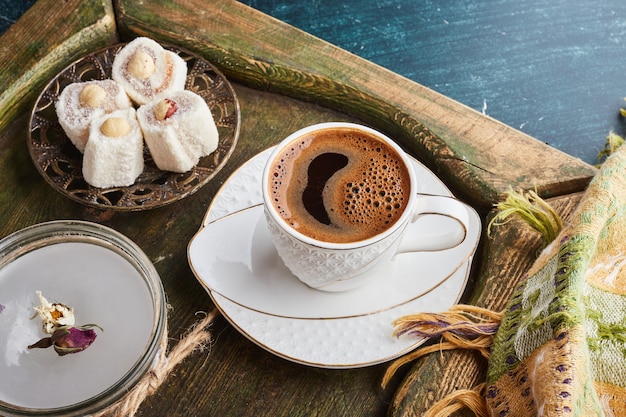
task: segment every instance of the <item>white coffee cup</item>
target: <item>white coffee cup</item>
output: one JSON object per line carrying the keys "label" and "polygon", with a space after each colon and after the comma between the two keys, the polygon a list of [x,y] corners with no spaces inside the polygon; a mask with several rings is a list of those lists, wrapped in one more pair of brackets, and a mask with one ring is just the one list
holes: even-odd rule
{"label": "white coffee cup", "polygon": [[[368,277],[365,273],[382,262],[388,262],[399,253],[423,251],[436,251],[452,248],[462,243],[467,235],[469,216],[467,206],[454,198],[441,196],[421,195],[417,193],[417,180],[411,161],[406,153],[393,141],[385,135],[370,128],[356,124],[341,122],[333,122],[312,125],[293,133],[278,144],[270,156],[263,173],[262,184],[262,192],[267,225],[278,253],[284,263],[293,274],[304,283],[313,288],[326,291],[346,291],[363,285]],[[395,151],[408,173],[410,185],[406,206],[394,223],[384,231],[362,240],[338,243],[319,240],[302,233],[290,225],[274,206],[270,188],[274,175],[272,168],[276,158],[295,143],[305,136],[329,129],[339,132],[356,131],[379,140]],[[406,227],[424,214],[445,216],[455,219],[458,223],[458,229],[455,233],[446,232],[436,236],[405,235]]]}

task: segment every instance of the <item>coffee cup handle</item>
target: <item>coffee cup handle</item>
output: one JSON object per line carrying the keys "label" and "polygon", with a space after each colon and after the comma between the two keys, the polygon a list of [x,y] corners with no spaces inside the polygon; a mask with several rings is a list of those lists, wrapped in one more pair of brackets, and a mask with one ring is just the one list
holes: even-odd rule
{"label": "coffee cup handle", "polygon": [[426,251],[436,251],[454,248],[464,242],[469,226],[469,214],[465,204],[456,199],[451,197],[431,195],[420,195],[417,200],[413,209],[413,216],[410,222],[413,223],[420,217],[424,215],[434,215],[445,216],[456,220],[458,226],[451,230],[436,234],[405,233],[395,254],[411,252]]}

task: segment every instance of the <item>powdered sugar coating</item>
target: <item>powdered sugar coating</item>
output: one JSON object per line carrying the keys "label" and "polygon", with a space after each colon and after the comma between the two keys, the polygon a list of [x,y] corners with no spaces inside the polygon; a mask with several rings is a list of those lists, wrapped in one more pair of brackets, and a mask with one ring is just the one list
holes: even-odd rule
{"label": "powdered sugar coating", "polygon": [[176,172],[186,172],[196,165],[201,157],[211,154],[218,146],[218,131],[209,107],[199,95],[187,90],[183,90],[168,95],[162,100],[169,100],[177,105],[177,109],[172,115],[163,120],[158,120],[154,114],[160,103],[160,99],[140,107],[137,112],[137,117],[144,135],[145,141],[157,167],[162,170]]}
{"label": "powdered sugar coating", "polygon": [[[96,119],[91,124],[89,140],[86,145],[83,160],[83,177],[90,185],[101,188],[127,186],[132,185],[144,169],[143,148],[143,140],[141,131],[136,118],[136,113],[134,108],[120,110]],[[124,117],[130,126],[130,131],[127,135],[118,137],[108,137],[101,132],[101,126],[110,117]]]}
{"label": "powdered sugar coating", "polygon": [[[187,66],[184,60],[176,54],[165,49],[151,38],[139,37],[130,42],[119,51],[114,60],[111,75],[112,79],[120,83],[134,102],[139,105],[143,105],[176,91],[184,89],[187,75]],[[143,53],[152,58],[155,68],[154,72],[146,78],[133,75],[127,68],[135,53]]]}
{"label": "powdered sugar coating", "polygon": [[[65,87],[61,93],[58,100],[55,104],[55,108],[59,122],[70,140],[79,151],[83,152],[89,136],[89,128],[92,120],[117,110],[130,108],[132,104],[128,96],[122,87],[113,80],[107,79],[73,83]],[[96,85],[100,87],[105,91],[106,95],[103,101],[96,107],[91,107],[80,102],[80,95],[84,88],[90,85]]]}

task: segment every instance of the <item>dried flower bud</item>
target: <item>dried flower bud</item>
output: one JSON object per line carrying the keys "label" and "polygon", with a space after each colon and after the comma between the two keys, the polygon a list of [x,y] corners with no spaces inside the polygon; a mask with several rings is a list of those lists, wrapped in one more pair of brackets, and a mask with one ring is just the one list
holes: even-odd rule
{"label": "dried flower bud", "polygon": [[102,330],[100,327],[94,324],[83,325],[85,326],[72,327],[68,326],[59,328],[54,331],[50,337],[44,338],[33,344],[28,346],[29,349],[54,347],[55,351],[59,356],[63,356],[67,354],[77,353],[87,349],[95,340],[98,334],[91,328],[96,327]]}
{"label": "dried flower bud", "polygon": [[128,63],[127,67],[130,74],[136,77],[141,79],[145,79],[151,76],[155,72],[156,68],[154,61],[151,56],[146,53],[141,51],[136,51],[131,57]]}
{"label": "dried flower bud", "polygon": [[156,120],[162,121],[170,117],[178,110],[178,106],[176,102],[167,98],[157,103],[154,109],[154,113]]}
{"label": "dried flower bud", "polygon": [[74,314],[72,309],[65,305],[60,303],[51,303],[44,297],[40,291],[35,292],[40,300],[40,306],[34,307],[36,313],[42,321],[42,328],[45,333],[52,334],[57,328],[67,326],[73,326],[75,322]]}
{"label": "dried flower bud", "polygon": [[103,122],[100,128],[101,132],[105,135],[109,137],[120,137],[128,135],[131,129],[129,122],[125,119],[121,117],[110,117]]}
{"label": "dried flower bud", "polygon": [[82,105],[87,107],[96,108],[100,106],[106,97],[106,91],[100,86],[96,84],[86,84],[79,94],[79,100]]}

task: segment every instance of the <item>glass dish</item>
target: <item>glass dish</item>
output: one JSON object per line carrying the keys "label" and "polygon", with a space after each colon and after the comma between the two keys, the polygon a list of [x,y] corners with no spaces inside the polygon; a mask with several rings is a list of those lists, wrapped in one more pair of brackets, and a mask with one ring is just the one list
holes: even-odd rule
{"label": "glass dish", "polygon": [[[138,246],[121,234],[107,227],[83,221],[54,221],[28,227],[0,240],[0,415],[5,416],[82,416],[104,409],[125,395],[146,373],[152,366],[166,335],[166,309],[165,296],[159,275],[151,262]],[[93,344],[81,352],[60,356],[52,349],[28,349],[27,346],[48,335],[41,330],[41,320],[33,315],[35,306],[40,305],[35,291],[40,291],[51,303],[58,302],[73,307],[77,326],[94,323],[101,327]]]}

